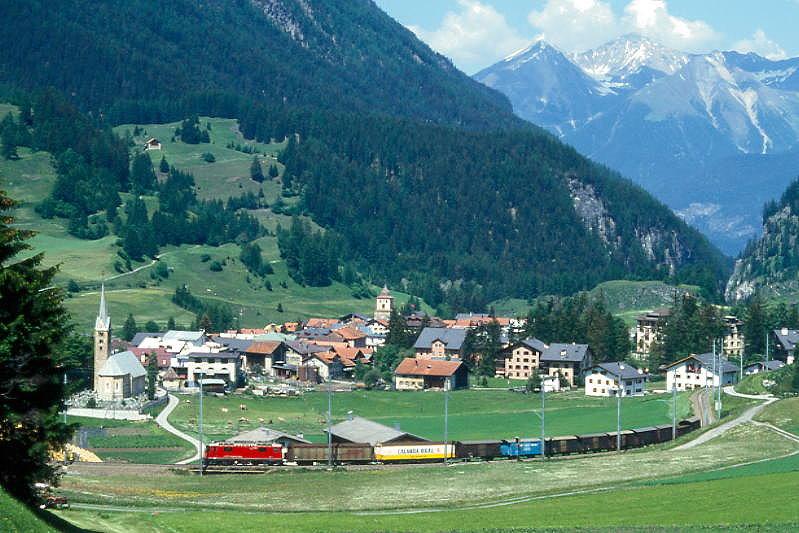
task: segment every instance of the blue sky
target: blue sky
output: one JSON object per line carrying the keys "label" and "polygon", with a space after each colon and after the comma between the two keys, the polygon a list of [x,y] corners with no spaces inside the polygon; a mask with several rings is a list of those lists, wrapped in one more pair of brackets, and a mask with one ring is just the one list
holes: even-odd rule
{"label": "blue sky", "polygon": [[694,52],[710,51],[714,49],[752,51],[773,59],[799,56],[799,32],[795,29],[799,18],[799,0],[467,0],[375,0],[380,7],[438,51],[451,58],[459,68],[470,74],[489,65],[538,38],[544,38],[567,52],[580,51],[591,48],[625,33],[634,32],[646,35],[676,49]]}

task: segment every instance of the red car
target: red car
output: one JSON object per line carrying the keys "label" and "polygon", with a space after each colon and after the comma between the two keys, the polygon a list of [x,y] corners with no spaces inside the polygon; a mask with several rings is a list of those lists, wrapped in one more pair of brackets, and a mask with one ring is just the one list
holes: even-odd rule
{"label": "red car", "polygon": [[245,465],[268,464],[283,464],[285,453],[285,449],[282,445],[274,443],[233,443],[219,442],[206,446],[205,465]]}

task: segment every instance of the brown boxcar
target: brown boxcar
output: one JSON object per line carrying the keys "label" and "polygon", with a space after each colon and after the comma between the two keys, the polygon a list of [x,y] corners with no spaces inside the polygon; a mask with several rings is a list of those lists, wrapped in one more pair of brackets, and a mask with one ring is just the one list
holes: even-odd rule
{"label": "brown boxcar", "polygon": [[580,452],[587,453],[615,449],[616,445],[615,436],[615,432],[612,439],[608,433],[596,433],[594,434],[577,435],[580,443]]}
{"label": "brown boxcar", "polygon": [[[366,463],[374,461],[373,449],[371,445],[367,444],[337,443],[333,443],[332,447],[333,455],[333,462],[337,464],[344,463]],[[328,445],[326,444],[294,444],[290,446],[286,456],[287,462],[295,462],[299,464],[303,464],[324,463],[328,462]]]}
{"label": "brown boxcar", "polygon": [[456,447],[456,458],[461,459],[473,459],[480,458],[490,460],[500,456],[500,447],[501,441],[493,440],[473,440],[471,441],[460,441],[455,443]]}
{"label": "brown boxcar", "polygon": [[645,446],[657,443],[658,441],[658,433],[657,428],[653,427],[646,427],[644,428],[638,428],[634,430],[638,437],[639,446]]}
{"label": "brown boxcar", "polygon": [[672,439],[672,434],[673,428],[671,424],[660,425],[656,426],[658,437],[658,442],[666,442]]}
{"label": "brown boxcar", "polygon": [[581,444],[577,436],[571,435],[566,436],[558,436],[547,439],[547,446],[546,451],[547,455],[560,455],[578,453],[582,451]]}

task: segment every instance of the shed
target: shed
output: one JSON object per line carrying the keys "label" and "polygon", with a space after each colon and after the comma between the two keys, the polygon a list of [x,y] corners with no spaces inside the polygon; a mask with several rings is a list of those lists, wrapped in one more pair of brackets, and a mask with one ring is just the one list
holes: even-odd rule
{"label": "shed", "polygon": [[345,442],[376,445],[394,442],[408,441],[427,442],[428,440],[413,434],[406,432],[360,417],[355,416],[350,420],[346,420],[334,425],[330,428],[330,432],[333,442]]}

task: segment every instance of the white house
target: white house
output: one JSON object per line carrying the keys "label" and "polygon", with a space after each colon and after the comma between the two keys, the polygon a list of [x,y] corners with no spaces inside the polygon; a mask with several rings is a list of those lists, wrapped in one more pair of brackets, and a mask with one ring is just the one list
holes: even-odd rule
{"label": "white house", "polygon": [[241,358],[239,353],[235,352],[218,352],[214,353],[202,352],[194,352],[185,356],[185,367],[187,371],[187,377],[189,381],[195,381],[196,379],[203,378],[211,379],[215,378],[225,380],[226,383],[236,385],[241,367]]}
{"label": "white house", "polygon": [[[698,388],[732,385],[737,382],[738,367],[722,357],[716,357],[715,365],[712,352],[698,355],[692,355],[679,360],[666,367],[666,390],[672,390],[673,386],[678,390],[692,390]],[[720,360],[720,372],[718,368]]]}
{"label": "white house", "polygon": [[585,395],[590,396],[602,396],[606,397],[615,396],[620,388],[623,392],[621,396],[641,396],[645,394],[645,386],[648,376],[641,370],[627,364],[616,362],[596,364],[585,377]]}

